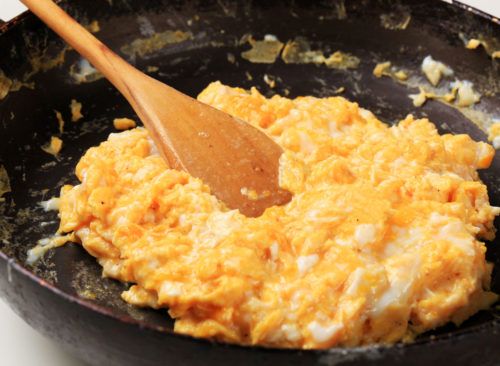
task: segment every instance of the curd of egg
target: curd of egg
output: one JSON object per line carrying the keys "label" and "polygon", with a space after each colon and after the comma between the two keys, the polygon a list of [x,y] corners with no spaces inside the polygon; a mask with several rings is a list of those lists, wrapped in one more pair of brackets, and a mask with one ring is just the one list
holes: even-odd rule
{"label": "curd of egg", "polygon": [[439,135],[432,122],[410,116],[392,127],[382,123],[372,113],[341,97],[317,98],[309,96],[290,99],[276,95],[267,99],[254,88],[249,91],[213,82],[198,96],[199,100],[245,120],[262,130],[282,147],[284,152],[280,160],[279,184],[293,194],[292,200],[284,206],[268,208],[260,217],[250,218],[228,208],[214,196],[203,182],[185,172],[171,169],[158,154],[145,129],[139,128],[110,135],[108,140],[86,152],[76,167],[76,174],[81,184],[63,186],[59,202],[60,235],[71,233],[102,266],[104,275],[132,284],[121,296],[125,301],[138,306],[168,309],[177,333],[243,344],[310,349],[412,340],[416,335],[449,322],[460,323],[479,310],[489,307],[498,297],[489,290],[492,266],[485,261],[485,240],[494,239],[493,220],[500,210],[490,205],[486,186],[479,179],[477,170],[488,168],[495,150],[486,143],[473,141],[468,135]]}

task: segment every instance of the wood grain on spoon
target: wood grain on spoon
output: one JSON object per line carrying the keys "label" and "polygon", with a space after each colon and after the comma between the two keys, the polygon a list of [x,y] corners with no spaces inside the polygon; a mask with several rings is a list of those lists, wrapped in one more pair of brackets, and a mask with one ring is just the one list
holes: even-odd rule
{"label": "wood grain on spoon", "polygon": [[267,207],[284,204],[290,200],[291,194],[279,187],[278,178],[279,158],[282,153],[282,149],[262,132],[252,126],[225,113],[202,103],[152,78],[136,69],[113,52],[80,25],[51,0],[21,0],[25,5],[68,43],[105,75],[108,80],[118,89],[131,105],[149,132],[159,150],[171,167],[184,170],[201,179],[209,186],[212,192],[229,207],[238,209],[247,216],[259,216]]}

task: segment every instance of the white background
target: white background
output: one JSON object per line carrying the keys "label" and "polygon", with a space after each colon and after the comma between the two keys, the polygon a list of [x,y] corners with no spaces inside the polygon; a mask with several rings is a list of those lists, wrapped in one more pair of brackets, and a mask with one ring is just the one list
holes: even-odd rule
{"label": "white background", "polygon": [[[60,350],[56,344],[40,335],[33,330],[27,325],[0,300],[0,356],[2,365],[11,366],[83,366],[84,364],[80,361]],[[11,19],[25,9],[23,5],[17,0],[0,0],[0,19],[7,20]],[[500,0],[461,0],[463,2],[500,17]]]}

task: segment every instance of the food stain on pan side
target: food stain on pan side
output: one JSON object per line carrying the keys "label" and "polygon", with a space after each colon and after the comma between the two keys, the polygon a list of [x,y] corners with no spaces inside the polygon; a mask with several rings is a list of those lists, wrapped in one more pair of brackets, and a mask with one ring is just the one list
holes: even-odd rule
{"label": "food stain on pan side", "polygon": [[93,67],[86,59],[82,58],[70,67],[69,74],[73,80],[76,84],[80,84],[93,82],[104,78],[104,75]]}
{"label": "food stain on pan side", "polygon": [[450,84],[452,91],[456,91],[456,99],[455,99],[457,107],[469,107],[475,104],[480,102],[481,96],[479,93],[474,90],[474,86],[472,82],[466,80],[460,81],[462,80],[456,80]]}
{"label": "food stain on pan side", "polygon": [[144,57],[144,56],[155,52],[169,45],[183,42],[193,38],[193,34],[190,32],[186,32],[178,30],[174,31],[168,30],[161,33],[156,33],[147,38],[140,38],[136,39],[130,43],[121,47],[121,51],[125,54],[133,58],[137,56]]}
{"label": "food stain on pan side", "polygon": [[491,125],[493,125],[497,119],[497,118],[490,113],[482,110],[478,108],[467,107],[454,107],[459,111],[472,122],[479,127],[485,132],[487,133]]}
{"label": "food stain on pan side", "polygon": [[228,52],[227,55],[227,61],[230,63],[234,64],[236,63],[236,59],[234,54],[230,52]]}
{"label": "food stain on pan side", "polygon": [[72,281],[71,280],[71,285],[78,295],[79,297],[84,298],[90,300],[96,300],[101,293],[96,292],[96,283],[97,285],[96,276],[92,271],[87,268],[86,264],[81,262],[77,262],[75,266],[76,272]]}
{"label": "food stain on pan side", "polygon": [[32,266],[50,250],[56,248],[60,247],[64,245],[69,242],[75,242],[77,239],[74,233],[63,235],[56,235],[52,237],[42,239],[38,241],[36,246],[28,250],[27,255],[26,264]]}
{"label": "food stain on pan side", "polygon": [[276,85],[277,77],[270,75],[266,73],[263,77],[264,82],[272,89],[276,87]]}
{"label": "food stain on pan side", "polygon": [[451,92],[446,92],[445,94],[441,94],[427,91],[423,86],[418,86],[419,92],[415,94],[410,94],[409,97],[412,100],[415,107],[420,107],[425,104],[427,100],[442,100],[449,103],[453,101],[456,97],[456,90],[452,90]]}
{"label": "food stain on pan side", "polygon": [[409,26],[411,19],[411,15],[407,9],[402,8],[397,10],[390,13],[380,15],[380,23],[382,27],[391,30],[404,30]]}
{"label": "food stain on pan side", "polygon": [[478,87],[483,95],[488,96],[494,96],[500,92],[500,84],[498,81],[498,64],[496,64],[500,58],[500,39],[489,36],[485,36],[481,34],[471,37],[466,36],[461,32],[458,37],[463,41],[465,48],[474,51],[481,52],[477,49],[481,49],[491,57],[493,63],[495,63],[493,68],[489,68],[482,73],[476,74]]}
{"label": "food stain on pan side", "polygon": [[75,264],[73,278],[71,282],[71,286],[75,291],[78,296],[84,299],[97,302],[105,302],[107,305],[120,310],[137,320],[145,320],[144,310],[128,304],[115,294],[119,294],[124,291],[126,291],[126,287],[121,283],[117,281],[103,279],[100,270],[96,270],[83,261],[80,261]]}
{"label": "food stain on pan side", "polygon": [[343,70],[357,68],[361,60],[353,55],[340,51],[334,52],[327,56],[320,50],[312,50],[309,41],[303,37],[296,37],[295,39],[287,41],[285,45],[274,35],[268,34],[260,41],[254,40],[250,34],[243,37],[240,43],[249,42],[252,48],[241,53],[241,57],[252,63],[262,63],[271,64],[275,62],[281,54],[281,59],[287,64],[307,64],[324,65],[330,68]]}
{"label": "food stain on pan side", "polygon": [[[350,348],[348,352],[346,349],[339,349],[334,348],[327,350],[319,357],[318,362],[319,365],[330,366],[341,366],[350,361],[355,362],[361,360],[365,360],[368,364],[371,361],[375,362],[380,360],[384,358],[383,347],[376,346],[366,346],[355,348]],[[398,348],[393,347],[394,350]]]}
{"label": "food stain on pan side", "polygon": [[90,32],[93,33],[98,33],[100,30],[100,26],[98,21],[96,20],[94,20],[84,27]]}
{"label": "food stain on pan side", "polygon": [[[24,33],[23,37],[28,51],[26,57],[31,69],[25,73],[21,78],[21,80],[11,79],[6,76],[4,72],[0,69],[0,100],[4,99],[8,94],[10,92],[18,91],[22,88],[35,89],[35,83],[30,81],[33,76],[40,72],[45,72],[63,65],[66,59],[66,54],[71,48],[67,46],[60,47],[54,55],[53,52],[49,51],[50,48],[48,44],[47,37],[42,41],[34,43],[33,38]],[[90,26],[94,31],[98,27],[98,23],[91,22]]]}
{"label": "food stain on pan side", "polygon": [[76,122],[83,118],[84,117],[82,113],[82,103],[78,102],[76,99],[72,99],[70,105],[71,116],[71,120],[72,122]]}
{"label": "food stain on pan side", "polygon": [[472,50],[478,49],[481,46],[484,50],[490,57],[494,59],[496,58],[500,58],[500,40],[480,34],[474,37],[467,37],[465,34],[461,33],[459,35],[460,39],[464,42],[464,45],[467,49]]}
{"label": "food stain on pan side", "polygon": [[[47,198],[48,189],[37,190],[31,189],[27,192],[32,202],[42,202],[43,205],[36,204],[31,207],[20,207],[13,199],[5,199],[4,194],[13,190],[13,184],[4,166],[0,164],[0,250],[9,257],[16,258],[23,264],[27,258],[26,245],[31,246],[28,238],[41,237],[47,237],[47,232],[53,232],[58,222],[56,213],[49,213],[54,216],[50,218],[47,209],[54,209],[57,205],[57,199],[43,200]],[[34,274],[53,284],[57,283],[57,273],[55,270],[55,264],[53,260],[53,252],[50,252],[38,261],[31,269]],[[43,164],[39,167],[39,171],[50,175],[58,165],[55,161]],[[21,172],[25,170],[24,165],[19,165],[12,168],[16,171]],[[58,182],[55,186],[59,187],[64,183],[66,183],[66,176],[63,182]],[[70,159],[70,157],[61,156],[62,161]],[[26,180],[24,172],[21,179]],[[22,227],[22,234],[18,231]]]}
{"label": "food stain on pan side", "polygon": [[234,2],[229,0],[217,0],[217,3],[226,16],[235,18],[237,13],[238,7],[238,2]]}
{"label": "food stain on pan side", "polygon": [[11,192],[11,187],[9,177],[7,172],[4,166],[0,164],[0,202],[4,202],[5,200],[6,199],[2,196],[5,194],[9,192]]}
{"label": "food stain on pan side", "polygon": [[[432,92],[428,92],[420,86],[419,88],[420,92],[409,96],[414,100],[414,105],[418,107],[422,106],[429,98],[439,103],[444,104],[457,110],[473,123],[485,132],[487,132],[496,119],[492,114],[477,107],[473,107],[469,102],[460,102],[460,97],[457,98],[458,90],[456,87],[446,94],[436,94]],[[453,102],[458,99],[458,102]]]}
{"label": "food stain on pan side", "polygon": [[13,79],[13,83],[10,89],[11,92],[19,91],[21,88],[25,87],[25,88],[33,90],[35,87],[35,83],[33,82],[22,82],[16,79]]}
{"label": "food stain on pan side", "polygon": [[113,121],[113,125],[115,129],[120,130],[125,130],[129,129],[134,128],[136,127],[136,123],[134,120],[127,118],[115,118]]}
{"label": "food stain on pan side", "polygon": [[284,62],[288,64],[314,64],[319,65],[323,64],[330,68],[341,69],[352,69],[358,67],[360,59],[350,54],[339,51],[334,52],[327,57],[326,58],[322,50],[312,50],[309,42],[303,37],[296,37],[295,39],[287,42],[284,48],[281,56]]}
{"label": "food stain on pan side", "polygon": [[[38,208],[26,208],[18,209],[13,201],[9,203],[5,202],[0,202],[0,250],[6,255],[11,258],[20,258],[21,261],[26,256],[24,248],[25,242],[19,242],[16,233],[16,229],[21,226],[25,227],[30,236],[40,236],[48,223],[42,220],[46,220],[46,212],[41,213]],[[57,273],[55,270],[55,266],[51,259],[53,254],[51,253],[39,261],[32,269],[33,273],[43,279],[52,284],[57,283]],[[14,216],[10,218],[12,212],[14,212]]]}
{"label": "food stain on pan side", "polygon": [[6,214],[8,211],[9,206],[5,200],[0,201],[0,250],[8,256],[11,257],[15,257],[15,251],[12,244],[12,237],[15,229],[15,225],[10,221],[8,219]]}
{"label": "food stain on pan side", "polygon": [[[420,106],[424,104],[427,99],[437,99],[460,108],[465,107],[470,107],[480,101],[481,96],[474,88],[474,84],[467,80],[460,80],[456,77],[454,81],[445,83],[441,90],[428,91],[423,85],[416,85],[419,89],[421,93],[408,96],[413,100],[414,106]],[[433,87],[436,88],[443,77],[452,77],[455,73],[451,68],[441,62],[434,60],[430,55],[423,59],[421,70]],[[442,91],[444,89],[444,95]]]}
{"label": "food stain on pan side", "polygon": [[351,54],[340,51],[336,51],[329,56],[329,57],[325,59],[325,65],[330,68],[341,69],[341,70],[357,68],[361,60],[355,56],[351,55]]}
{"label": "food stain on pan side", "polygon": [[[36,243],[36,246],[26,252],[26,257],[25,264],[30,266],[36,274],[45,279],[49,279],[52,284],[56,282],[55,272],[47,270],[47,268],[54,265],[52,258],[53,253],[52,249],[62,246],[69,242],[73,242],[77,241],[73,234],[47,236],[47,234],[42,234],[43,228],[57,221],[45,221],[33,226],[37,236],[45,237]],[[49,191],[46,189],[39,191],[33,191],[31,195],[33,199],[43,198],[35,208],[28,208],[24,209],[27,218],[32,218],[36,223],[36,218],[40,217],[45,220],[47,215],[41,216],[38,209],[40,206],[45,212],[57,209],[59,198],[53,198],[44,202],[43,199]],[[63,142],[58,136],[52,136],[49,143],[41,147],[45,152],[55,156],[59,162],[72,158],[59,155]],[[11,241],[5,238],[12,237],[11,233],[15,230],[15,226],[9,224],[6,220],[2,220],[0,215],[0,239]],[[98,130],[100,131],[108,127],[102,121],[94,120],[82,127],[81,135]],[[15,246],[9,244],[9,249],[1,248],[8,256],[16,257]],[[46,170],[56,167],[58,163],[53,161],[40,166],[40,170]],[[63,177],[55,186],[60,187],[67,183],[67,177]],[[70,107],[80,104],[76,100],[72,100]],[[18,216],[14,220],[17,224],[22,223]],[[5,226],[9,231],[3,229]],[[20,214],[24,210],[19,210]]]}
{"label": "food stain on pan side", "polygon": [[45,201],[40,202],[39,205],[45,212],[54,211],[58,211],[59,209],[60,199],[57,197],[53,197]]}
{"label": "food stain on pan side", "polygon": [[50,140],[50,142],[45,145],[44,145],[40,148],[45,152],[57,158],[58,155],[61,150],[63,145],[63,141],[58,137],[56,136],[52,136]]}
{"label": "food stain on pan side", "polygon": [[248,50],[241,53],[242,58],[254,63],[263,63],[270,64],[274,63],[277,59],[284,45],[283,43],[278,40],[276,36],[268,34],[269,35],[265,35],[264,39],[260,41],[255,40],[251,36],[247,39],[252,48]]}
{"label": "food stain on pan side", "polygon": [[141,15],[137,17],[137,22],[139,26],[139,31],[141,36],[145,37],[149,37],[153,35],[154,35],[155,31],[154,27],[151,21],[148,17]]}
{"label": "food stain on pan side", "polygon": [[65,61],[66,53],[71,49],[67,46],[64,46],[55,56],[47,55],[47,49],[40,50],[35,48],[35,50],[28,59],[32,69],[31,71],[24,75],[23,80],[28,81],[31,77],[40,72],[45,72],[63,65]]}
{"label": "food stain on pan side", "polygon": [[[410,75],[408,72],[405,79],[395,77],[393,73],[388,71],[390,67],[393,70],[398,70],[389,62],[384,62],[376,65],[374,69],[374,73],[375,77],[388,76],[393,80],[404,85],[409,89],[418,89],[419,92],[415,94],[409,94],[410,99],[412,99],[415,107],[420,107],[424,105],[427,100],[431,99],[437,102],[444,104],[457,110],[486,133],[498,118],[477,105],[480,101],[481,95],[474,89],[474,85],[469,80],[449,80],[444,83],[440,80],[436,81],[438,85],[433,85],[424,71],[420,71],[425,75]],[[450,68],[451,75],[455,73]]]}
{"label": "food stain on pan side", "polygon": [[11,79],[6,76],[4,72],[0,68],[0,100],[4,99],[7,95],[11,92],[19,91],[23,86],[30,89],[34,89],[34,82],[30,83],[22,82],[16,79]]}
{"label": "food stain on pan side", "polygon": [[387,62],[378,63],[375,67],[372,74],[378,78],[381,78],[382,76],[386,76],[391,78],[396,81],[404,81],[408,79],[408,75],[406,71],[393,67],[391,61],[385,61]]}
{"label": "food stain on pan side", "polygon": [[495,149],[500,149],[500,119],[495,119],[493,124],[489,127],[488,132],[488,141],[490,141]]}
{"label": "food stain on pan side", "polygon": [[56,117],[57,122],[58,124],[58,128],[61,135],[64,131],[64,128],[65,122],[60,111],[54,110]]}
{"label": "food stain on pan side", "polygon": [[1,69],[0,70],[0,100],[4,99],[8,94],[13,84],[13,81],[7,77]]}
{"label": "food stain on pan side", "polygon": [[442,78],[446,77],[450,77],[454,75],[454,71],[450,67],[439,61],[433,59],[432,56],[428,55],[423,60],[421,66],[421,70],[424,74],[428,80],[433,86],[437,86],[440,82]]}
{"label": "food stain on pan side", "polygon": [[335,12],[337,19],[342,20],[346,19],[347,17],[347,13],[344,0],[337,1],[334,5]]}
{"label": "food stain on pan side", "polygon": [[[326,20],[333,19],[342,20],[347,19],[348,15],[344,0],[335,0],[328,3],[329,7],[332,7],[328,11],[321,14],[318,18],[320,20]],[[290,9],[292,16],[299,17],[299,15],[295,13]]]}

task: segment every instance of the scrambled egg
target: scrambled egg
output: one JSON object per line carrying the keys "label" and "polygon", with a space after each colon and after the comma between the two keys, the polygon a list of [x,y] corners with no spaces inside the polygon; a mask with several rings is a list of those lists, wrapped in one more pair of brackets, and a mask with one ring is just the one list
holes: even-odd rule
{"label": "scrambled egg", "polygon": [[500,210],[489,205],[486,186],[478,179],[477,169],[488,168],[495,150],[486,143],[473,141],[468,135],[439,135],[434,125],[426,119],[415,120],[411,115],[392,128],[381,122],[371,113],[341,97],[322,98],[300,97],[293,100],[278,96],[267,99],[255,89],[248,91],[228,87],[217,82],[209,85],[199,96],[199,100],[237,116],[262,129],[285,149],[280,164],[280,184],[295,195],[286,206],[268,208],[260,218],[249,218],[224,206],[201,181],[184,172],[170,169],[159,155],[144,129],[139,128],[110,135],[109,140],[88,150],[77,166],[76,173],[82,184],[61,188],[59,234],[72,233],[103,267],[103,275],[133,284],[122,296],[125,301],[140,306],[168,309],[175,322],[175,332],[237,343],[312,349],[341,345],[352,346],[376,342],[387,343],[412,339],[415,335],[451,321],[458,324],[474,313],[491,305],[498,297],[489,290],[492,267],[485,260],[486,247],[481,240],[494,238],[493,220]]}
{"label": "scrambled egg", "polygon": [[76,122],[83,118],[84,117],[82,113],[82,103],[81,103],[74,99],[72,99],[70,105],[71,116],[71,120],[72,122]]}
{"label": "scrambled egg", "polygon": [[116,130],[125,130],[137,127],[135,121],[128,118],[116,118],[113,120],[113,124]]}
{"label": "scrambled egg", "polygon": [[488,132],[488,140],[491,141],[495,149],[499,149],[500,147],[500,122],[495,122],[489,127]]}
{"label": "scrambled egg", "polygon": [[57,156],[61,150],[63,145],[63,142],[60,138],[56,136],[51,136],[51,139],[49,143],[41,147],[41,149],[47,153],[52,155]]}

